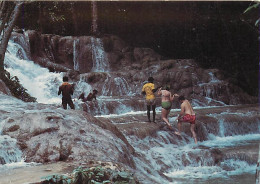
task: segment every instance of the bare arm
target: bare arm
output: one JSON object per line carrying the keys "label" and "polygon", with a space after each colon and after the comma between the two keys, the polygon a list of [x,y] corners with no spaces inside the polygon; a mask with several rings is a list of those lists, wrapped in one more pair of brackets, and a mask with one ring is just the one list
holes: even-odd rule
{"label": "bare arm", "polygon": [[171,94],[170,92],[170,99],[172,102],[175,96],[174,93],[172,96]]}
{"label": "bare arm", "polygon": [[172,102],[174,98],[180,96],[177,94],[173,94],[171,97],[171,100]]}
{"label": "bare arm", "polygon": [[157,93],[158,95],[162,95],[161,89],[160,87]]}
{"label": "bare arm", "polygon": [[179,114],[178,119],[185,114],[185,106],[183,102],[181,105],[181,112]]}
{"label": "bare arm", "polygon": [[154,94],[158,89],[159,89],[162,87],[158,87],[152,90]]}

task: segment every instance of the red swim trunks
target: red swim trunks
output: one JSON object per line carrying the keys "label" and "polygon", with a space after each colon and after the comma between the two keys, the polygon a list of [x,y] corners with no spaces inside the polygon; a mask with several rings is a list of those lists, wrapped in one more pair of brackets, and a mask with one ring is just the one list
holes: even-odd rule
{"label": "red swim trunks", "polygon": [[190,122],[191,124],[195,124],[196,116],[194,115],[187,114],[183,116],[183,118],[182,116],[180,120],[186,122]]}

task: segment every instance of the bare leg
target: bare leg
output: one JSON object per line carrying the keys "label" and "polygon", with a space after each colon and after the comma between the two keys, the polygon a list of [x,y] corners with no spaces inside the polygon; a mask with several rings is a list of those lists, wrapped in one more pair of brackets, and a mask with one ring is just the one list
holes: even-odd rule
{"label": "bare leg", "polygon": [[171,110],[167,110],[163,108],[162,109],[162,118],[165,123],[166,121],[166,123],[171,130],[172,130],[172,126],[170,124],[168,120],[168,117],[167,117],[170,111]]}
{"label": "bare leg", "polygon": [[196,134],[194,128],[195,130],[195,124],[191,124],[190,128],[192,135],[194,139],[194,141],[197,145],[197,139]]}
{"label": "bare leg", "polygon": [[156,105],[152,105],[153,117],[153,122],[155,122],[156,111],[155,110]]}
{"label": "bare leg", "polygon": [[150,114],[151,106],[149,105],[147,105],[147,113],[148,121],[151,122],[150,118]]}
{"label": "bare leg", "polygon": [[67,109],[67,100],[66,102],[63,98],[62,100],[62,104],[64,109]]}
{"label": "bare leg", "polygon": [[71,99],[68,103],[71,109],[75,109],[75,107]]}
{"label": "bare leg", "polygon": [[178,131],[173,132],[177,135],[182,135],[180,134],[181,132],[181,128],[182,124],[180,123],[182,123],[179,119],[178,121],[178,125],[177,123],[178,129]]}

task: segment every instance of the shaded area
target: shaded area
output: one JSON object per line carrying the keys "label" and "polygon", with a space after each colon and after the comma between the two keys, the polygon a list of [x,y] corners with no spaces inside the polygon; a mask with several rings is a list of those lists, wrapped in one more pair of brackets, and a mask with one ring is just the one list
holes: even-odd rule
{"label": "shaded area", "polygon": [[[218,68],[225,71],[227,75],[232,77],[234,83],[240,86],[250,94],[257,96],[258,92],[258,86],[256,78],[258,77],[258,30],[253,26],[258,16],[258,11],[242,14],[251,2],[116,2],[112,2],[97,2],[98,18],[98,30],[100,34],[112,34],[117,35],[123,39],[129,44],[135,47],[146,47],[151,48],[166,58],[196,58],[201,65],[206,68]],[[37,29],[44,33],[67,35],[91,35],[91,2],[39,2],[24,6],[24,15],[20,21],[19,26],[24,28]]]}

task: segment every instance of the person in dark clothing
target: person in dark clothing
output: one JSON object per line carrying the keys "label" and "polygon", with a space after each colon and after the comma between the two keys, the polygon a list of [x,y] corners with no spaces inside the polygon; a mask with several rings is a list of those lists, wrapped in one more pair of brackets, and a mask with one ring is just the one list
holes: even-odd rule
{"label": "person in dark clothing", "polygon": [[81,98],[83,102],[90,101],[92,101],[94,98],[96,101],[96,95],[98,92],[95,88],[92,93],[89,93],[89,94],[85,99],[84,94],[83,92],[79,97],[80,100]]}
{"label": "person in dark clothing", "polygon": [[68,77],[64,76],[63,78],[63,82],[61,86],[59,88],[58,94],[59,96],[62,92],[62,104],[64,109],[67,109],[67,104],[69,105],[71,109],[75,109],[75,107],[72,101],[71,96],[72,95],[74,90],[72,85],[68,83]]}

